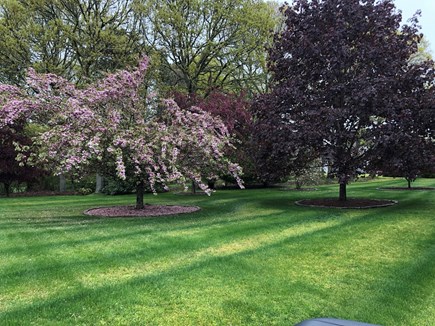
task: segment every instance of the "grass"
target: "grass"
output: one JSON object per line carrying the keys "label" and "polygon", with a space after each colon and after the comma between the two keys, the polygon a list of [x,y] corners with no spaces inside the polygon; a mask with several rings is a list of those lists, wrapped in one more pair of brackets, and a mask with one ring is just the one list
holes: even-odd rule
{"label": "grass", "polygon": [[[337,196],[337,185],[320,186],[316,192],[299,192],[271,189],[219,191],[211,197],[168,194],[146,197],[147,203],[199,205],[202,211],[184,215],[146,219],[130,218],[99,218],[84,216],[81,212],[91,207],[133,203],[134,196],[105,196],[101,195],[58,197],[0,198],[0,325],[292,325],[302,320],[321,316],[356,320],[385,325],[435,325],[435,192],[427,191],[402,192],[376,190],[381,186],[401,186],[404,180],[383,179],[375,181],[354,183],[348,187],[349,196],[400,200],[398,205],[385,208],[362,210],[318,209],[294,206],[297,199]],[[417,186],[435,186],[435,179],[416,180]]]}

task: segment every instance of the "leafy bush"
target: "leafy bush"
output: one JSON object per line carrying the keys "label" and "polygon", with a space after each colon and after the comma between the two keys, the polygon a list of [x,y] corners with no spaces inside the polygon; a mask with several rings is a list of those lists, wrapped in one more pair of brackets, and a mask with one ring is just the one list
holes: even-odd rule
{"label": "leafy bush", "polygon": [[79,194],[84,195],[89,195],[93,193],[94,191],[90,188],[79,188],[78,191]]}
{"label": "leafy bush", "polygon": [[104,194],[112,195],[127,194],[132,193],[135,191],[136,187],[134,183],[123,180],[116,178],[105,178],[104,181],[104,185],[100,191]]}

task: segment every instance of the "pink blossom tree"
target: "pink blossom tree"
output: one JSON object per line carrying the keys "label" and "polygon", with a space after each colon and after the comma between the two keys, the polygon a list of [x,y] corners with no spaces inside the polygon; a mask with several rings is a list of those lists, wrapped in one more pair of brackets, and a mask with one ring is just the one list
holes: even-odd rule
{"label": "pink blossom tree", "polygon": [[229,133],[221,120],[194,106],[188,110],[181,110],[173,100],[165,100],[158,102],[153,98],[141,96],[141,87],[148,65],[148,59],[144,58],[133,71],[122,70],[82,89],[62,78],[53,74],[38,74],[29,69],[25,90],[7,85],[0,85],[0,125],[9,125],[18,119],[24,119],[42,125],[41,131],[34,137],[32,149],[16,144],[20,151],[17,160],[49,168],[57,174],[70,173],[79,175],[86,171],[99,171],[136,182],[136,209],[144,208],[143,197],[146,182],[154,192],[156,184],[165,185],[172,182],[184,183],[194,179],[201,189],[210,195],[210,189],[201,180],[211,178],[224,171],[233,175],[242,188],[242,182],[239,177],[241,170],[239,166],[229,161],[224,154],[225,147],[231,146]]}

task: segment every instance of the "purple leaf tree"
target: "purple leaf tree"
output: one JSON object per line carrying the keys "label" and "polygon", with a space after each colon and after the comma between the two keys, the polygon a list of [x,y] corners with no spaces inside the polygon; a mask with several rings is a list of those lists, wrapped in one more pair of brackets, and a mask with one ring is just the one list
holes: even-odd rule
{"label": "purple leaf tree", "polygon": [[[386,140],[386,125],[393,123],[397,113],[409,104],[416,93],[431,92],[430,86],[434,79],[433,62],[426,61],[416,65],[409,65],[409,57],[417,51],[420,38],[417,27],[417,18],[413,17],[410,24],[401,26],[401,15],[390,0],[378,1],[334,0],[315,1],[295,0],[292,5],[285,4],[282,8],[285,18],[285,29],[275,34],[274,43],[269,52],[269,68],[273,75],[273,84],[271,93],[260,99],[262,107],[257,115],[257,122],[273,123],[275,127],[269,128],[272,135],[275,130],[283,131],[282,142],[276,137],[274,152],[292,153],[288,146],[311,147],[313,153],[317,153],[329,164],[331,173],[337,177],[339,185],[339,199],[344,202],[347,198],[346,186],[359,171],[366,170],[370,161],[379,155],[379,151]],[[287,156],[281,156],[281,160],[286,160]],[[412,90],[406,85],[412,85]]]}

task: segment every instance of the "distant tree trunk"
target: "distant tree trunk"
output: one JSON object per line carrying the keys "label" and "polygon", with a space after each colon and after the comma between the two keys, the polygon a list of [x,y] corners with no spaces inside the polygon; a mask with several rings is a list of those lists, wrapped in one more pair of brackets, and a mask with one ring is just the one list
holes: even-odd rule
{"label": "distant tree trunk", "polygon": [[71,189],[74,193],[75,189],[75,181],[72,175],[70,178],[71,185]]}
{"label": "distant tree trunk", "polygon": [[66,190],[66,180],[64,175],[60,175],[59,178],[59,191],[61,192],[65,192]]}
{"label": "distant tree trunk", "polygon": [[6,197],[9,197],[10,195],[10,188],[11,184],[9,183],[4,183],[4,186]]}
{"label": "distant tree trunk", "polygon": [[409,178],[405,178],[408,184],[408,189],[411,189],[411,184],[412,180]]}
{"label": "distant tree trunk", "polygon": [[95,193],[101,193],[102,189],[104,185],[104,180],[102,176],[98,173],[96,175],[96,188]]}
{"label": "distant tree trunk", "polygon": [[295,188],[298,190],[300,190],[302,188],[302,184],[298,178],[296,178],[295,184]]}
{"label": "distant tree trunk", "polygon": [[346,182],[340,182],[339,187],[339,201],[345,201],[347,200],[346,185],[347,185]]}
{"label": "distant tree trunk", "polygon": [[192,194],[196,194],[196,184],[194,180],[192,180]]}

